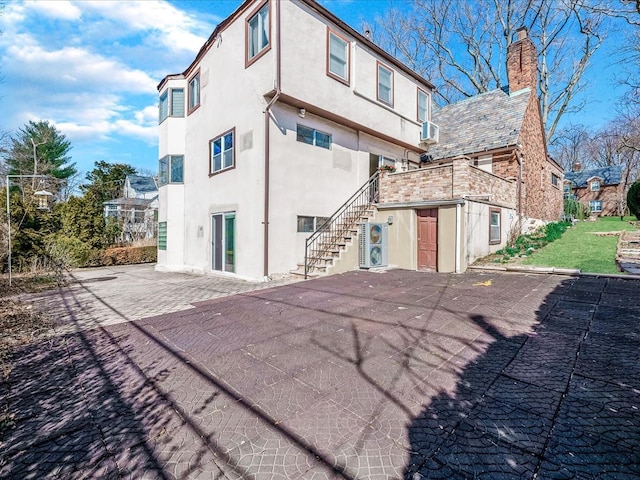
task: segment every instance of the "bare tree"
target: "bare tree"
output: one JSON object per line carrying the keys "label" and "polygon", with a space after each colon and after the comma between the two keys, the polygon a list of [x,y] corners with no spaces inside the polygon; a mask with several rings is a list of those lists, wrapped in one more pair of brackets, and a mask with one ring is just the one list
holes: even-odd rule
{"label": "bare tree", "polygon": [[584,125],[579,124],[577,125],[569,124],[569,125],[557,130],[553,139],[548,145],[549,151],[552,157],[563,167],[564,171],[571,171],[575,164],[579,164],[587,168],[592,162],[590,147],[591,138],[591,134]]}
{"label": "bare tree", "polygon": [[448,103],[506,85],[506,54],[516,29],[523,25],[527,27],[539,50],[539,96],[547,138],[552,139],[561,119],[565,114],[579,110],[583,105],[576,103],[576,95],[583,86],[581,80],[593,56],[603,42],[603,13],[584,8],[582,0],[478,0],[471,2],[460,0],[413,0],[413,8],[408,14],[392,9],[385,18],[378,20],[382,31],[377,40],[380,44],[436,85],[437,103]]}

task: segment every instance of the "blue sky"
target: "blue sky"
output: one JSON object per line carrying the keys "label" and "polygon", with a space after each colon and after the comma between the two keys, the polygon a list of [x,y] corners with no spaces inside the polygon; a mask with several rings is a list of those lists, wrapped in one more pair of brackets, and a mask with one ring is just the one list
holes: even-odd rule
{"label": "blue sky", "polygon": [[[0,20],[0,67],[4,80],[0,85],[1,131],[15,132],[29,120],[48,120],[67,136],[73,146],[71,154],[81,172],[89,171],[97,160],[130,164],[146,173],[155,173],[157,169],[157,85],[165,75],[184,71],[216,25],[240,5],[241,0],[179,1],[76,1],[11,1],[6,4]],[[613,117],[617,90],[611,87],[616,67],[604,50],[588,81],[591,88],[585,98],[590,101],[585,111],[572,119],[576,123],[602,122]],[[389,0],[321,0],[327,8],[358,30],[364,20],[371,24],[389,8]],[[402,8],[406,3],[396,0],[392,5]]]}

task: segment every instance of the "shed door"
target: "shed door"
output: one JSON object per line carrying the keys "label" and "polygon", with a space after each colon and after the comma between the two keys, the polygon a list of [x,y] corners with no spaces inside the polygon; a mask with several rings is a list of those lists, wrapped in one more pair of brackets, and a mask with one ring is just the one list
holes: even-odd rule
{"label": "shed door", "polygon": [[427,209],[417,210],[418,226],[418,260],[417,269],[437,270],[437,222],[438,208],[432,209]]}

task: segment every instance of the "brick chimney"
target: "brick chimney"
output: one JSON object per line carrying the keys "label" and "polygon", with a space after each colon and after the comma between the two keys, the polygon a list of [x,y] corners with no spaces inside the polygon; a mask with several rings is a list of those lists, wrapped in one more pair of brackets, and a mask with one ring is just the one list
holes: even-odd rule
{"label": "brick chimney", "polygon": [[512,93],[527,87],[531,88],[533,92],[537,92],[537,64],[538,56],[536,47],[528,36],[527,28],[523,26],[516,30],[517,36],[517,40],[509,45],[507,56],[507,71],[509,86],[509,92]]}

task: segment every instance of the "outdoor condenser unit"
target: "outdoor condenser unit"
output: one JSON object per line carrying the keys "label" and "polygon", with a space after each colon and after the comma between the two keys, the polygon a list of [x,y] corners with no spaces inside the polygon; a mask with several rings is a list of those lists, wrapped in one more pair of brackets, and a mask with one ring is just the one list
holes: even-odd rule
{"label": "outdoor condenser unit", "polygon": [[365,268],[382,267],[388,265],[388,223],[375,223],[367,222],[359,225],[359,264],[360,268]]}

